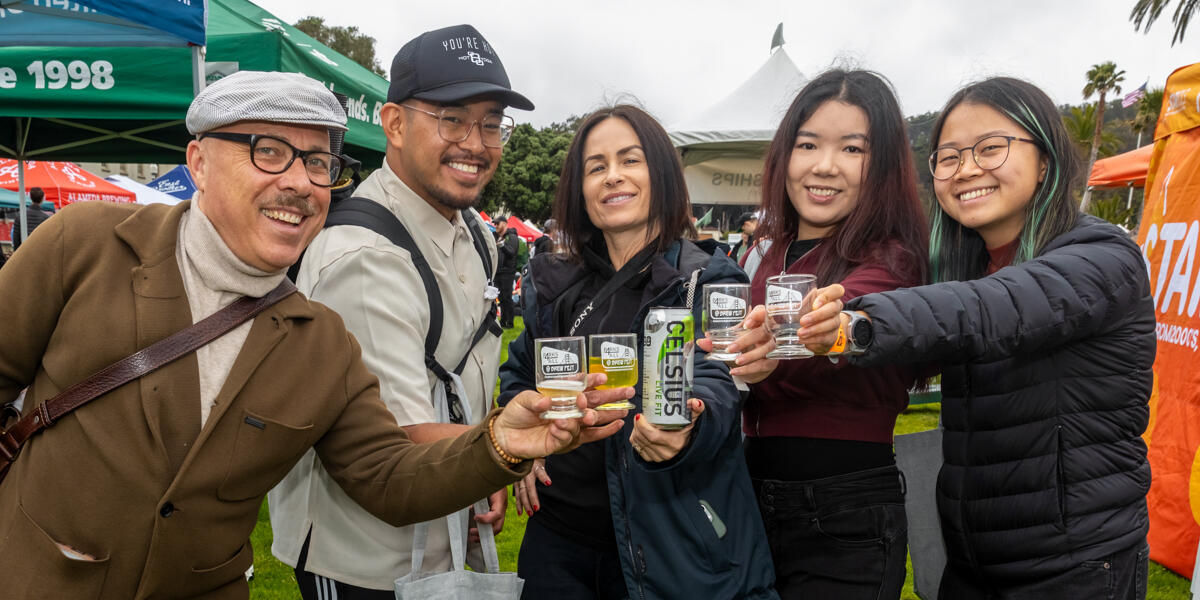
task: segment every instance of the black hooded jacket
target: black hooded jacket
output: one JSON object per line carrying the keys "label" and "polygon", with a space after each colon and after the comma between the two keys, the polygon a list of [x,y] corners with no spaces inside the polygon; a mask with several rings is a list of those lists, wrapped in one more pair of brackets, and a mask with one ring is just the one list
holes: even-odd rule
{"label": "black hooded jacket", "polygon": [[943,363],[943,466],[939,476],[937,496],[949,561],[957,568],[988,580],[1040,579],[1144,542],[1149,525],[1145,498],[1152,478],[1142,435],[1147,426],[1156,346],[1154,303],[1141,250],[1118,228],[1091,216],[1080,216],[1073,229],[1051,241],[1038,257],[983,278],[866,295],[850,301],[846,308],[869,313],[877,338],[856,364],[926,361]]}

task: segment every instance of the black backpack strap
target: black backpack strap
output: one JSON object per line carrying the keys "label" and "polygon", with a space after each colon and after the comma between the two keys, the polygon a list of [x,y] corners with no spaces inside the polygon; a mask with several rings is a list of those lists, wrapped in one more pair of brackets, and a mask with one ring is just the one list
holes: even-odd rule
{"label": "black backpack strap", "polygon": [[[463,219],[472,235],[473,243],[481,259],[485,272],[485,278],[489,286],[494,286],[494,274],[492,262],[488,249],[492,241],[492,237],[484,232],[479,220],[471,208],[461,210]],[[502,336],[503,331],[496,319],[496,302],[494,299],[489,305],[480,327],[476,332],[466,354],[455,369],[455,373],[461,373],[469,353],[483,336],[483,332],[488,331],[498,337]],[[506,293],[503,289],[498,293]],[[506,291],[511,294],[511,290]]]}
{"label": "black backpack strap", "polygon": [[[429,301],[429,326],[425,342],[426,363],[436,362],[433,357],[439,343],[443,322],[443,308],[440,291],[431,267],[411,235],[395,215],[378,203],[362,197],[352,197],[340,201],[331,207],[324,227],[347,225],[362,227],[384,236],[393,244],[408,251],[421,278]],[[443,380],[449,377],[442,377],[445,372],[439,364],[437,369],[430,368]]]}
{"label": "black backpack strap", "polygon": [[425,344],[425,365],[442,383],[446,390],[450,422],[462,424],[466,421],[461,402],[454,390],[450,375],[434,356],[440,340],[444,316],[440,290],[430,265],[408,231],[395,215],[378,203],[362,197],[352,197],[340,201],[331,208],[324,227],[347,225],[362,227],[384,236],[393,244],[408,251],[411,259],[419,274],[426,292],[430,314]]}
{"label": "black backpack strap", "polygon": [[[446,387],[451,422],[461,423],[465,421],[460,400],[454,392],[449,372],[434,357],[439,343],[444,319],[442,300],[439,287],[431,267],[409,232],[394,214],[378,203],[362,197],[351,197],[332,203],[324,227],[346,225],[362,227],[384,236],[394,245],[406,250],[418,271],[427,295],[429,310],[429,325],[425,341],[425,365]],[[492,276],[492,265],[485,243],[487,239],[477,221],[470,213],[470,209],[463,209],[463,218],[472,234],[473,242],[481,258],[487,281],[491,286]],[[494,303],[474,335],[470,346],[454,372],[461,373],[473,348],[489,329],[498,337],[503,332],[494,318]],[[304,254],[288,271],[288,277],[295,281]]]}
{"label": "black backpack strap", "polygon": [[485,272],[485,278],[490,285],[493,280],[494,271],[490,255],[488,251],[488,245],[492,238],[484,233],[478,219],[473,210],[468,208],[461,211],[461,215],[464,222],[467,226],[472,236],[473,243],[481,259]]}

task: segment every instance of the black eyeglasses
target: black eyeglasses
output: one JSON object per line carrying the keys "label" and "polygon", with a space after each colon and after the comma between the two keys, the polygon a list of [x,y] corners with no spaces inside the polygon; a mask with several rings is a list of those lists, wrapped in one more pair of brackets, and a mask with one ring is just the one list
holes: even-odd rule
{"label": "black eyeglasses", "polygon": [[929,156],[929,166],[932,176],[938,181],[950,179],[960,170],[965,160],[962,153],[970,150],[974,161],[981,170],[988,171],[996,169],[1003,165],[1009,155],[1012,141],[1019,141],[1039,145],[1036,140],[1011,136],[1004,136],[998,135],[985,138],[970,147],[964,148],[945,147],[936,150]]}
{"label": "black eyeglasses", "polygon": [[470,118],[470,112],[466,108],[454,106],[441,107],[437,112],[428,111],[403,103],[402,107],[431,116],[438,120],[438,133],[443,140],[452,143],[457,143],[466,140],[477,123],[480,125],[481,139],[484,146],[495,148],[502,148],[510,138],[515,127],[513,117],[497,114],[489,114],[482,119],[476,120]]}
{"label": "black eyeglasses", "polygon": [[310,150],[301,150],[282,139],[267,135],[226,132],[210,132],[199,135],[199,139],[210,138],[243,143],[249,146],[251,162],[261,171],[271,174],[279,174],[288,170],[296,158],[300,157],[305,170],[311,183],[320,187],[332,187],[337,180],[343,165],[342,158],[329,152]]}

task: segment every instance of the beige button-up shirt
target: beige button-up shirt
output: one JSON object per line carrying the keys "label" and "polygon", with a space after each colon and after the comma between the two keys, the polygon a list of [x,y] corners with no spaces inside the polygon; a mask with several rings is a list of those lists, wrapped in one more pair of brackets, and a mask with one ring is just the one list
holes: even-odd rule
{"label": "beige button-up shirt", "polygon": [[[339,226],[322,230],[308,248],[296,281],[299,291],[337,311],[361,346],[366,367],[380,379],[381,397],[401,426],[438,421],[431,401],[434,387],[441,382],[424,365],[424,343],[430,319],[427,294],[408,252],[390,243],[384,236],[361,227]],[[391,590],[393,580],[411,571],[412,527],[394,528],[368,514],[352,501],[324,470],[312,450],[269,495],[274,555],[294,567],[311,524],[312,536],[305,570],[360,587]],[[439,285],[443,304],[443,325],[435,357],[448,369],[453,369],[462,358],[491,303],[484,296],[489,279],[465,222],[457,212],[451,222],[408,188],[385,163],[357,188],[355,195],[378,202],[398,217],[428,261]],[[476,422],[489,412],[496,379],[500,352],[500,338],[489,332],[471,351],[462,375],[472,414]],[[446,570],[451,565],[446,527],[431,526],[423,571]],[[492,265],[496,264],[495,244],[487,243]]]}

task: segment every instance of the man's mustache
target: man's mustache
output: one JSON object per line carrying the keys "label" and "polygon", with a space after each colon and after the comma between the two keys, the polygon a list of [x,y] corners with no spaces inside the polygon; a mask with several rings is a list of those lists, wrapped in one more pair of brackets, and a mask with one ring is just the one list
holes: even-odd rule
{"label": "man's mustache", "polygon": [[282,208],[289,208],[301,213],[305,216],[314,216],[318,211],[316,203],[308,199],[298,196],[290,194],[281,194],[276,196],[270,201],[266,203],[266,206]]}

